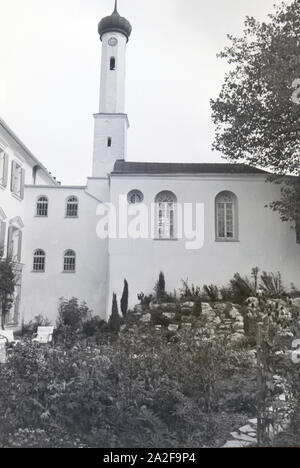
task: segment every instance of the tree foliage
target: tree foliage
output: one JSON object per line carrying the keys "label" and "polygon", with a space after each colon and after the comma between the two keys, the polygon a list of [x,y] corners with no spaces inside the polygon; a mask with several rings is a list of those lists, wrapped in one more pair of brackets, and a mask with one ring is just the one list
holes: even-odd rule
{"label": "tree foliage", "polygon": [[[231,66],[231,70],[227,74],[219,96],[216,100],[211,101],[213,121],[216,125],[216,134],[213,146],[215,150],[221,151],[226,158],[233,162],[242,161],[270,171],[276,176],[275,180],[282,185],[282,198],[272,203],[271,207],[279,212],[283,220],[293,220],[300,216],[296,207],[300,199],[299,179],[300,169],[300,104],[298,96],[300,90],[300,0],[294,0],[290,5],[283,3],[270,15],[268,22],[260,22],[251,17],[247,17],[243,37],[228,36],[231,43],[219,56],[226,59]],[[290,175],[297,176],[291,179]]]}
{"label": "tree foliage", "polygon": [[8,314],[13,305],[15,288],[18,282],[19,278],[19,273],[16,265],[9,257],[5,257],[7,258],[0,259],[0,302],[1,324],[1,328],[4,329],[5,321]]}

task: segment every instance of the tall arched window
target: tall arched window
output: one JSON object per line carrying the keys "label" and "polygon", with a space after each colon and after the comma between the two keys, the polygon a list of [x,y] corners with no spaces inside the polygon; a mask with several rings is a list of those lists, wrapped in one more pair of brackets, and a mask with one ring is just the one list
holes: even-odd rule
{"label": "tall arched window", "polygon": [[76,255],[74,251],[72,250],[66,250],[64,254],[64,272],[75,272],[76,268]]}
{"label": "tall arched window", "polygon": [[216,214],[216,240],[222,240],[227,241],[234,240],[238,240],[238,227],[237,198],[233,192],[225,191],[218,194],[216,198],[215,206]]}
{"label": "tall arched window", "polygon": [[34,252],[33,261],[33,271],[38,272],[44,272],[45,270],[45,262],[46,256],[44,251],[40,249],[38,249]]}
{"label": "tall arched window", "polygon": [[177,200],[175,194],[169,191],[163,191],[158,194],[155,199],[156,207],[156,217],[157,235],[159,239],[171,239],[175,238],[175,211]]}
{"label": "tall arched window", "polygon": [[40,196],[37,201],[36,210],[36,216],[41,217],[47,217],[48,215],[48,198],[45,196]]}
{"label": "tall arched window", "polygon": [[74,196],[70,196],[67,200],[66,209],[66,217],[73,218],[78,217],[78,207],[79,205],[78,198]]}

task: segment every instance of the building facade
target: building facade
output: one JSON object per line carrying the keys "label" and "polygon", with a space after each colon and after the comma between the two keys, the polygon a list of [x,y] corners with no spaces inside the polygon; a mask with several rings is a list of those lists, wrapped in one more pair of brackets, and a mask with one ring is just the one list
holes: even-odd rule
{"label": "building facade", "polygon": [[129,284],[129,307],[136,305],[138,293],[151,294],[160,271],[164,272],[168,291],[178,290],[182,279],[198,285],[208,284],[225,285],[234,273],[249,274],[253,267],[275,272],[280,270],[287,287],[292,282],[300,288],[300,251],[294,231],[266,206],[281,196],[278,186],[266,182],[266,172],[241,164],[186,164],[131,162],[127,160],[126,146],[129,123],[125,110],[126,49],[131,33],[130,23],[120,16],[116,7],[113,13],[100,21],[98,29],[102,45],[101,78],[99,111],[94,116],[94,144],[92,176],[87,178],[86,186],[61,186],[12,133],[4,123],[0,128],[0,155],[7,154],[0,161],[0,200],[1,244],[5,251],[12,251],[22,265],[22,282],[13,322],[17,323],[21,317],[25,322],[42,313],[55,323],[59,299],[75,297],[86,302],[96,315],[106,318],[110,315],[113,292],[120,300],[125,278]]}
{"label": "building facade", "polygon": [[21,319],[20,307],[21,303],[21,285],[23,281],[23,271],[25,258],[24,239],[25,214],[26,210],[25,191],[25,184],[30,184],[34,185],[45,184],[49,186],[56,187],[59,185],[47,170],[34,156],[1,118],[0,120],[0,253],[1,257],[9,256],[15,264],[17,269],[20,273],[20,278],[18,286],[16,287],[14,305],[9,315],[6,320],[7,326],[15,326],[19,324]]}

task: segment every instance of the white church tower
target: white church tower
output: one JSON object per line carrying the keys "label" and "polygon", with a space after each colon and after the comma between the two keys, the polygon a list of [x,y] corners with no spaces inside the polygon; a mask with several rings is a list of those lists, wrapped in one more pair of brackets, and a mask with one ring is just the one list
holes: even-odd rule
{"label": "white church tower", "polygon": [[129,125],[127,114],[125,114],[125,83],[126,61],[126,46],[132,30],[130,23],[124,18],[120,16],[117,10],[117,0],[115,0],[115,9],[111,15],[102,19],[98,26],[98,30],[102,44],[101,77],[99,113],[94,115],[95,121],[93,162],[93,178],[106,178],[108,174],[112,171],[114,164],[117,159],[125,159],[126,155],[127,137],[127,132]]}

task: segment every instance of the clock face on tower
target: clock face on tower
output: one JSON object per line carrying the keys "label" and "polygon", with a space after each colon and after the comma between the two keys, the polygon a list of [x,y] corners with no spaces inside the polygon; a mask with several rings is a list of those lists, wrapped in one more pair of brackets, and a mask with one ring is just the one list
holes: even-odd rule
{"label": "clock face on tower", "polygon": [[109,38],[108,43],[110,46],[115,46],[119,43],[118,42],[117,38],[113,37],[110,37],[112,38]]}

